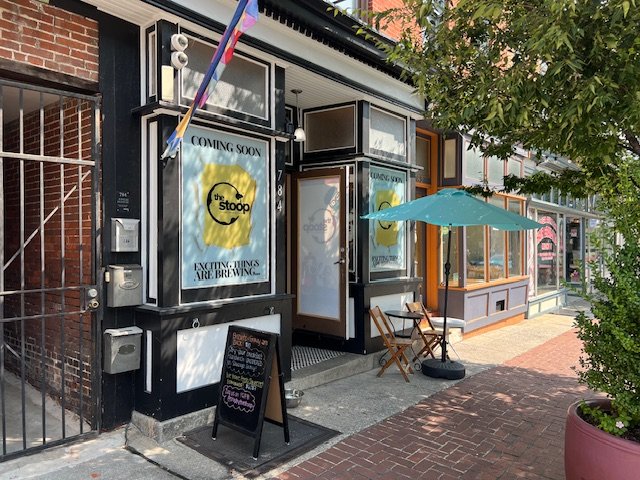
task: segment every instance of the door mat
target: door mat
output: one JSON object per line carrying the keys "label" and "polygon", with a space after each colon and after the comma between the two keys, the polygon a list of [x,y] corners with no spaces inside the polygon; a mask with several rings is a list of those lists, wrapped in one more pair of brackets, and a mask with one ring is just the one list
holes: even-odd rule
{"label": "door mat", "polygon": [[216,440],[211,439],[212,425],[197,428],[176,439],[201,454],[243,474],[248,478],[253,478],[309,451],[340,433],[336,431],[307,421],[300,418],[289,415],[290,445],[285,445],[283,428],[267,422],[264,423],[259,456],[257,460],[252,459],[254,442],[254,438],[236,431],[223,425],[219,425]]}

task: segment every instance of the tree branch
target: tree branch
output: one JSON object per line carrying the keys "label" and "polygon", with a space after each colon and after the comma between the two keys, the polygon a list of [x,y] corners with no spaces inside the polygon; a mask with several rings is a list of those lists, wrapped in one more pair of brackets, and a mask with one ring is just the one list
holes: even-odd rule
{"label": "tree branch", "polygon": [[640,156],[640,141],[636,135],[629,131],[624,131],[623,133],[629,145],[624,147],[633,153]]}

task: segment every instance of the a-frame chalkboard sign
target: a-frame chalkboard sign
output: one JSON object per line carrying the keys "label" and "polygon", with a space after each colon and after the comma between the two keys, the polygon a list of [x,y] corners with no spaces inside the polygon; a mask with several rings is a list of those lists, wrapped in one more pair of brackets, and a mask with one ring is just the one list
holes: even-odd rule
{"label": "a-frame chalkboard sign", "polygon": [[289,444],[289,429],[284,392],[284,380],[280,360],[277,334],[236,326],[229,326],[223,362],[218,403],[216,410],[211,438],[216,439],[218,426],[222,424],[254,438],[253,459],[258,458],[264,420],[283,427],[284,433],[284,441]]}

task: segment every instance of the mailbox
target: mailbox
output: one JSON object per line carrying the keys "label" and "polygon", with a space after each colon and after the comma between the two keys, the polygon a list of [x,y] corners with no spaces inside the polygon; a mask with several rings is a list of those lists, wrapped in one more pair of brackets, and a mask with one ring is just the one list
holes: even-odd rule
{"label": "mailbox", "polygon": [[112,218],[111,221],[111,252],[137,252],[139,243],[138,240],[139,225],[140,219]]}
{"label": "mailbox", "polygon": [[108,274],[107,281],[107,306],[111,307],[134,306],[143,304],[142,277],[142,269],[141,265],[129,264],[127,265],[108,265],[107,270]]}
{"label": "mailbox", "polygon": [[138,327],[133,326],[124,328],[108,329],[104,330],[104,370],[106,373],[113,374],[135,370],[140,368],[140,358],[141,338],[142,330]]}

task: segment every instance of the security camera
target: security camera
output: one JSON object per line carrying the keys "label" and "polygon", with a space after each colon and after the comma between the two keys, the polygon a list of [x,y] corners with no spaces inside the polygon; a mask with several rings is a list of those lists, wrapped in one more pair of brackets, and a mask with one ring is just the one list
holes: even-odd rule
{"label": "security camera", "polygon": [[172,53],[171,58],[171,63],[173,67],[177,70],[179,70],[186,66],[188,63],[188,56],[183,52],[179,52],[177,51]]}
{"label": "security camera", "polygon": [[188,40],[186,36],[182,34],[173,34],[171,37],[171,47],[173,51],[183,52],[187,48],[188,44]]}

